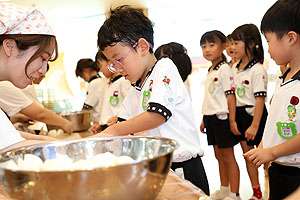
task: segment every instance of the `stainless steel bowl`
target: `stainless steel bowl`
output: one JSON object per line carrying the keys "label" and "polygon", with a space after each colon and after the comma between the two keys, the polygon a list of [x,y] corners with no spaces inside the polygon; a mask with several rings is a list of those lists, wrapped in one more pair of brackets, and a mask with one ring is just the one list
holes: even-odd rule
{"label": "stainless steel bowl", "polygon": [[[68,111],[58,114],[65,118],[71,121],[73,125],[74,130],[72,131],[77,132],[84,131],[89,129],[91,120],[91,115],[92,111],[90,110],[84,110],[80,111]],[[50,130],[56,129],[56,130],[60,128],[60,127],[53,125],[47,125],[48,132]]]}
{"label": "stainless steel bowl", "polygon": [[110,152],[117,156],[124,155],[130,156],[134,159],[134,163],[103,168],[98,168],[90,170],[64,171],[45,172],[25,171],[13,171],[8,169],[0,168],[0,175],[4,186],[7,190],[12,198],[28,200],[95,200],[99,199],[104,200],[120,200],[118,199],[131,200],[140,199],[142,200],[155,199],[162,187],[171,165],[173,152],[177,146],[176,142],[170,139],[157,137],[131,137],[128,136],[124,137],[97,138],[63,141],[21,148],[0,154],[0,162],[4,162],[10,159],[16,160],[29,153],[39,156],[42,160],[67,156],[75,161],[82,159],[91,159],[99,153]]}

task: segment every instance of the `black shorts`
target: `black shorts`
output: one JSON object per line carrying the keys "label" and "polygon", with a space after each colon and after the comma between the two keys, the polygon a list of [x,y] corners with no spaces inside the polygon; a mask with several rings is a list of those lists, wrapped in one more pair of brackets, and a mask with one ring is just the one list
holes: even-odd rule
{"label": "black shorts", "polygon": [[231,132],[228,118],[224,120],[218,119],[217,115],[204,115],[203,118],[204,124],[204,128],[205,126],[206,130],[208,145],[216,145],[220,148],[227,148],[235,146],[239,141]]}
{"label": "black shorts", "polygon": [[250,126],[252,122],[253,118],[253,116],[247,113],[246,108],[252,106],[248,106],[238,107],[236,109],[236,121],[238,128],[238,129],[241,133],[241,136],[234,136],[240,141],[247,141],[247,143],[247,145],[251,146],[258,145],[261,141],[263,135],[264,129],[265,126],[268,113],[267,112],[266,106],[264,105],[263,113],[261,118],[259,127],[256,135],[254,139],[255,140],[250,140],[248,142],[246,138],[245,137],[245,133],[246,131]]}
{"label": "black shorts", "polygon": [[175,169],[179,168],[183,168],[184,178],[189,181],[202,190],[205,194],[209,196],[210,195],[209,188],[208,180],[206,174],[202,161],[201,157],[199,156],[195,157],[197,158],[192,158],[189,160],[181,162],[173,162],[171,168],[171,169],[175,171]]}
{"label": "black shorts", "polygon": [[300,184],[300,168],[296,167],[286,166],[278,164],[273,162],[269,168],[269,200],[279,200],[283,199],[293,192],[299,188]]}

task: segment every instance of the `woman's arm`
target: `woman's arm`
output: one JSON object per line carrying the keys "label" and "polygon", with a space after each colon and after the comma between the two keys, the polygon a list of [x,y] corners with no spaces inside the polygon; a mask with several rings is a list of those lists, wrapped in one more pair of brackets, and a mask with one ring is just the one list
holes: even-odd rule
{"label": "woman's arm", "polygon": [[40,121],[50,125],[55,125],[60,127],[67,133],[72,133],[73,131],[73,127],[72,122],[58,115],[54,112],[46,108],[44,108],[33,102],[33,103],[20,111],[20,113],[24,114],[25,115],[34,120]]}
{"label": "woman's arm", "polygon": [[146,111],[129,120],[117,123],[109,127],[100,133],[99,132],[100,136],[102,133],[107,134],[119,136],[117,135],[126,135],[143,131],[155,128],[164,123],[165,122],[165,118],[159,114],[158,113]]}

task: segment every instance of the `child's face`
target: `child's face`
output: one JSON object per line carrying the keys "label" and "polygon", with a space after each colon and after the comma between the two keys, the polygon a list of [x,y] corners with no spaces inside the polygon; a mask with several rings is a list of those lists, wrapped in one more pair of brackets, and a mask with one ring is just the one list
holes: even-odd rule
{"label": "child's face", "polygon": [[112,72],[107,69],[109,68],[107,68],[110,63],[105,61],[106,60],[102,60],[98,59],[97,61],[99,66],[100,66],[100,72],[102,72],[106,78],[108,78],[112,76],[113,74]]}
{"label": "child's face", "polygon": [[226,44],[226,52],[228,56],[230,56],[233,60],[234,58],[233,43],[232,41],[231,41],[227,41]]}
{"label": "child's face", "polygon": [[274,33],[265,33],[265,36],[269,46],[268,51],[272,59],[279,65],[284,65],[288,63],[288,58],[290,55],[288,54],[290,54],[287,47],[288,43],[284,41],[288,41],[289,39],[288,40],[286,33],[282,38],[278,38],[276,34]]}
{"label": "child's face", "polygon": [[52,51],[51,51],[43,53],[42,55],[38,57],[30,63],[25,72],[25,67],[30,58],[32,57],[38,48],[37,46],[33,46],[28,49],[29,50],[24,51],[20,51],[15,48],[16,51],[13,52],[13,56],[11,57],[11,61],[8,65],[7,69],[8,77],[9,77],[7,80],[11,81],[16,87],[23,88],[32,83],[34,79],[38,79],[46,73],[47,69],[47,63],[50,58],[50,54],[51,56],[54,49],[53,47]]}
{"label": "child's face", "polygon": [[234,40],[233,43],[233,47],[234,57],[238,59],[242,59],[246,57],[247,57],[245,50],[245,43],[243,41],[239,40]]}
{"label": "child's face", "polygon": [[130,81],[131,82],[135,82],[141,78],[145,70],[142,66],[143,66],[140,54],[137,45],[136,50],[132,47],[128,46],[124,46],[119,43],[115,44],[117,45],[106,47],[103,52],[106,57],[107,57],[109,61],[115,65],[115,69],[122,74],[125,78],[125,79]]}
{"label": "child's face", "polygon": [[221,58],[223,53],[224,49],[221,43],[221,42],[214,43],[206,41],[205,43],[201,45],[202,50],[203,54],[203,56],[205,59],[210,61],[213,62]]}

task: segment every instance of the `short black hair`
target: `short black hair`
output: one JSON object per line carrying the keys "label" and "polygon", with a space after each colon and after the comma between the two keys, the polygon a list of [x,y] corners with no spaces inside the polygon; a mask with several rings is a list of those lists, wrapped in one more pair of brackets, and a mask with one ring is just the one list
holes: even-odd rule
{"label": "short black hair", "polygon": [[152,48],[148,52],[153,53],[153,49],[154,44],[153,37],[153,25],[151,21],[144,15],[142,11],[133,8],[127,5],[125,5],[116,8],[116,9],[110,11],[110,15],[108,19],[104,23],[101,27],[98,33],[98,47],[103,51],[106,47],[110,46],[114,46],[118,42],[122,43],[123,45],[132,46],[141,38],[145,39],[151,44]]}
{"label": "short black hair", "polygon": [[103,60],[107,62],[108,62],[108,60],[101,50],[99,50],[96,55],[95,57],[95,61],[96,63],[99,58],[99,60]]}
{"label": "short black hair", "polygon": [[192,70],[192,63],[190,58],[187,54],[187,52],[186,48],[182,45],[178,43],[174,42],[173,42],[166,44],[162,45],[156,49],[155,53],[154,53],[156,58],[159,60],[160,59],[163,57],[169,57],[174,63],[175,64],[182,79],[184,81],[186,80],[189,74],[191,74]]}
{"label": "short black hair", "polygon": [[96,61],[95,63],[92,59],[86,58],[84,59],[80,59],[77,63],[77,64],[76,68],[75,73],[77,77],[82,75],[83,71],[83,69],[87,68],[95,71],[99,72],[100,69],[99,68],[96,63]]}
{"label": "short black hair", "polygon": [[272,32],[276,34],[278,38],[282,38],[282,36],[290,31],[294,31],[298,34],[300,34],[300,0],[278,0],[277,2],[270,7],[263,17],[260,28],[262,33]]}
{"label": "short black hair", "polygon": [[[213,31],[209,31],[203,34],[200,40],[200,45],[201,47],[204,43],[208,42],[212,43],[216,43],[217,41],[221,43],[221,44],[225,44],[226,42],[226,37],[221,31],[215,30],[211,30]],[[223,52],[222,54],[222,59],[226,61],[227,61],[227,59]]]}

